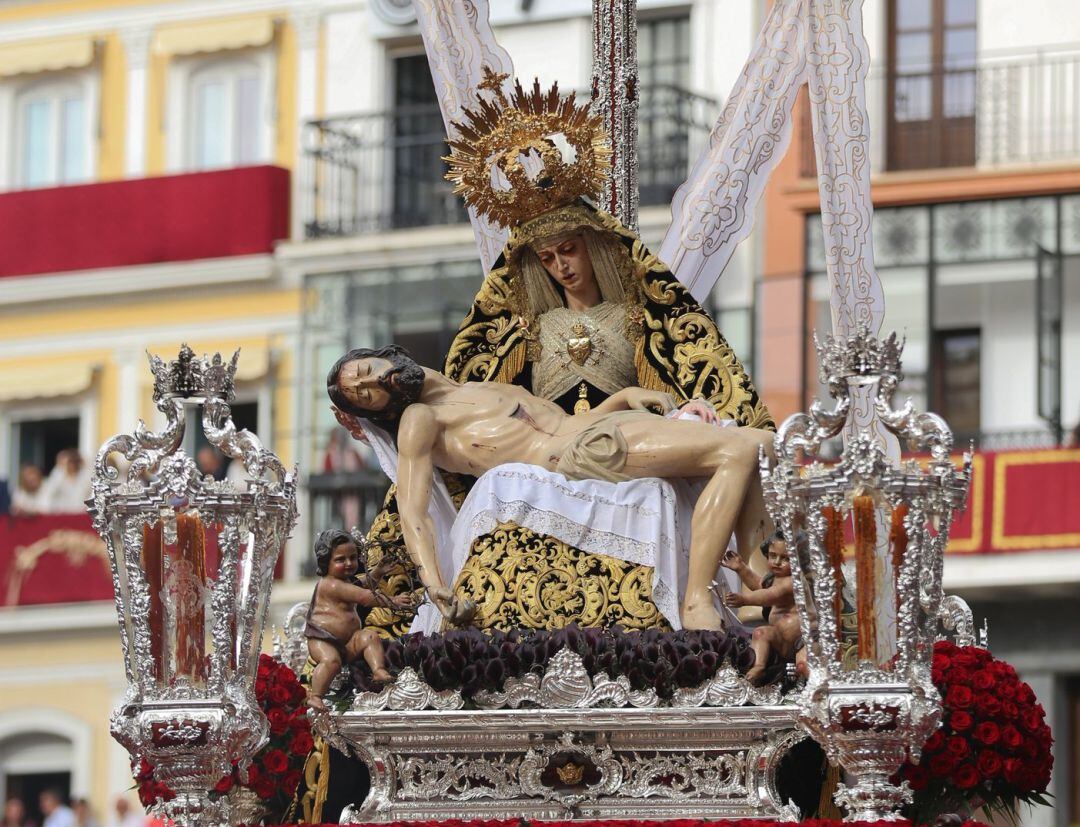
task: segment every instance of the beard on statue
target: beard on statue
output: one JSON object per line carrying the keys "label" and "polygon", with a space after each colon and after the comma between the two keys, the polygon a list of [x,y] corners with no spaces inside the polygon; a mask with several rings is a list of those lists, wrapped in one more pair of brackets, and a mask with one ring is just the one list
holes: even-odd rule
{"label": "beard on statue", "polygon": [[389,345],[379,348],[358,348],[349,351],[334,364],[327,377],[327,391],[331,400],[338,409],[348,414],[368,419],[381,427],[394,431],[404,410],[419,398],[425,379],[424,369],[399,345]]}

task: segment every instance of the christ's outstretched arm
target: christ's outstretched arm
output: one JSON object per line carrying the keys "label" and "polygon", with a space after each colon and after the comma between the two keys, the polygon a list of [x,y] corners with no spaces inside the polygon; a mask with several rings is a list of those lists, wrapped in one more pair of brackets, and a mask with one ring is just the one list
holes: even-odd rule
{"label": "christ's outstretched arm", "polygon": [[416,566],[420,578],[437,607],[452,623],[461,624],[471,619],[476,607],[471,601],[459,602],[444,582],[438,563],[433,525],[428,511],[432,490],[434,468],[432,453],[439,431],[439,426],[431,410],[426,405],[415,404],[408,407],[402,416],[398,432],[398,466],[397,497],[403,537],[410,557]]}

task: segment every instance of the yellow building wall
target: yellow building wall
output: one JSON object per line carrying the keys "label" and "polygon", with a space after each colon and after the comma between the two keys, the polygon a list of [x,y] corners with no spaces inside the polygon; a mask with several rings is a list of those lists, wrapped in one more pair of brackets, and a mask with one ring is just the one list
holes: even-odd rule
{"label": "yellow building wall", "polygon": [[98,163],[98,179],[105,181],[124,178],[124,163],[127,93],[126,71],[127,67],[126,55],[120,37],[113,32],[104,38],[100,53],[101,71],[100,128]]}
{"label": "yellow building wall", "polygon": [[[129,431],[135,422],[120,421],[121,400],[133,390],[122,386],[124,371],[117,354],[130,351],[133,342],[169,358],[185,340],[199,353],[241,347],[243,353],[274,353],[269,374],[252,381],[270,386],[274,434],[259,435],[290,465],[295,461],[293,442],[296,361],[281,330],[282,321],[300,318],[301,291],[260,285],[159,292],[134,297],[105,293],[96,299],[66,301],[58,290],[57,300],[0,309],[0,385],[17,372],[40,367],[91,365],[96,369],[88,393],[95,402],[98,444],[119,431]],[[88,627],[77,621],[65,632],[0,633],[0,715],[7,720],[27,716],[26,731],[32,732],[34,710],[54,711],[83,723],[90,734],[88,788],[73,791],[88,796],[99,820],[106,823],[112,812],[112,797],[132,785],[123,771],[117,778],[122,752],[109,733],[109,717],[125,686],[116,623]],[[165,173],[167,166],[166,125],[169,55],[151,53],[147,71],[147,100],[138,103],[128,100],[128,58],[119,31],[99,31],[93,69],[100,74],[96,170],[99,181],[124,178],[127,119],[130,105],[145,109],[147,174]],[[272,157],[276,163],[293,169],[297,150],[297,39],[293,27],[279,13],[274,38],[276,116]],[[30,20],[57,20],[102,10],[151,7],[151,0],[43,0],[0,7],[0,25]],[[139,365],[136,412],[151,422],[154,413],[149,370]],[[244,333],[234,338],[219,332],[233,321],[244,324]],[[175,330],[179,327],[191,331],[179,339],[154,334],[156,328]],[[252,322],[265,321],[264,333],[251,336]],[[51,609],[12,609],[30,616]],[[79,341],[83,336],[95,339],[91,348]],[[181,285],[184,264],[176,264]],[[213,324],[214,335],[202,332]]]}
{"label": "yellow building wall", "polygon": [[[25,730],[21,726],[15,735],[32,734],[42,714],[57,713],[76,720],[90,731],[89,753],[85,757],[88,782],[85,789],[73,789],[72,794],[87,796],[100,823],[108,823],[112,815],[115,796],[127,792],[132,803],[137,805],[126,752],[112,737],[109,728],[110,717],[127,686],[117,625],[112,622],[85,627],[73,622],[71,631],[0,635],[0,719],[25,721]],[[271,615],[263,639],[263,652],[272,650],[271,624],[281,623],[281,618]],[[36,607],[28,612],[50,611]],[[87,604],[95,610],[103,604]]]}
{"label": "yellow building wall", "polygon": [[[126,75],[128,62],[122,39],[116,30],[91,33],[100,43],[97,60],[101,92],[98,123],[97,179],[107,181],[124,177],[126,114],[128,107],[135,106],[145,110],[146,150],[146,174],[163,175],[167,169],[167,138],[166,121],[170,91],[168,87],[169,66],[174,56],[159,48],[151,48],[147,70],[146,101],[138,102],[129,101]],[[276,68],[274,78],[276,119],[271,156],[275,164],[292,169],[297,162],[298,106],[298,46],[296,30],[282,9],[246,15],[168,23],[156,28],[155,32],[218,24],[229,26],[245,20],[273,20],[276,26],[271,47],[274,51]],[[85,14],[97,11],[132,9],[152,5],[148,0],[53,0],[49,2],[16,4],[0,9],[0,24]],[[321,115],[325,104],[325,36],[321,31],[318,47],[316,106]]]}
{"label": "yellow building wall", "polygon": [[[121,421],[122,400],[133,392],[123,387],[124,367],[120,360],[143,348],[170,358],[185,340],[198,353],[242,349],[241,357],[272,353],[268,374],[251,381],[269,388],[273,434],[258,435],[290,466],[295,460],[294,418],[297,359],[282,328],[293,329],[301,311],[300,290],[253,285],[183,289],[184,263],[177,263],[177,287],[131,298],[121,294],[71,301],[58,290],[56,299],[0,309],[0,384],[26,369],[94,366],[92,386],[84,392],[95,408],[97,446],[111,435],[134,428],[134,421]],[[109,717],[125,686],[116,623],[84,624],[77,613],[67,632],[0,633],[0,717],[9,720],[32,712],[79,720],[90,733],[87,788],[72,790],[90,798],[100,822],[108,821],[113,796],[131,786],[120,747],[109,734]],[[147,69],[147,100],[131,101],[127,75],[130,65],[119,30],[93,31],[97,44],[92,69],[98,73],[96,179],[123,179],[129,106],[146,109],[137,120],[146,131],[147,175],[163,174],[167,166],[166,125],[170,55],[151,52]],[[274,164],[295,168],[297,145],[297,33],[278,10],[273,40],[265,47],[274,54],[274,99],[276,116],[271,157]],[[62,21],[67,16],[109,10],[141,11],[159,0],[37,0],[0,7],[0,25],[31,21]],[[152,383],[148,368],[138,365],[135,414],[153,422]],[[175,330],[180,325],[190,332],[179,339],[153,333],[158,328]],[[241,336],[221,335],[234,322],[245,327]],[[11,609],[29,616],[52,609]],[[320,42],[320,85],[326,83]],[[49,405],[45,398],[25,401],[26,405]],[[253,323],[263,331],[253,336]]]}
{"label": "yellow building wall", "polygon": [[294,168],[296,158],[297,122],[297,64],[298,60],[297,39],[294,26],[286,21],[281,21],[277,30],[277,116],[274,159],[276,164],[289,168]]}
{"label": "yellow building wall", "polygon": [[[112,810],[112,797],[125,789],[130,783],[118,788],[115,776],[119,747],[113,740],[109,731],[109,717],[125,686],[119,639],[115,624],[105,628],[86,631],[73,630],[69,633],[44,633],[7,639],[0,637],[0,662],[5,666],[0,672],[0,715],[8,720],[26,717],[26,734],[34,732],[34,720],[42,713],[60,713],[81,722],[90,732],[88,763],[88,788],[71,791],[76,794],[88,795],[99,820],[106,821]],[[74,680],[65,674],[73,671],[99,675]],[[27,675],[39,677],[28,682]]]}
{"label": "yellow building wall", "polygon": [[149,0],[53,0],[49,2],[29,2],[21,4],[12,4],[0,10],[0,23],[11,22],[41,18],[49,18],[111,9],[128,8],[150,5]]}
{"label": "yellow building wall", "polygon": [[[274,373],[255,380],[272,384],[272,414],[275,437],[291,435],[293,426],[294,362],[281,335],[274,332],[275,320],[300,317],[301,292],[297,290],[237,290],[211,296],[173,296],[124,302],[104,302],[100,305],[74,310],[57,307],[0,319],[0,384],[33,368],[91,366],[96,370],[92,391],[96,397],[98,446],[115,433],[130,431],[135,422],[120,422],[121,368],[113,348],[84,348],[73,342],[71,348],[36,355],[2,356],[5,341],[54,336],[114,334],[119,342],[123,335],[137,331],[144,341],[138,346],[166,358],[174,357],[184,341],[200,354],[218,352],[229,355],[240,346],[242,370],[246,351],[250,360],[270,351],[280,355],[279,364],[270,366]],[[257,336],[207,338],[199,335],[200,328],[207,324],[226,325],[233,319],[249,327],[253,319],[266,318],[268,333]],[[148,369],[140,366],[138,397],[141,401],[139,415],[151,423],[155,415],[150,400],[152,378]],[[261,435],[265,444],[273,446],[286,464],[296,461],[292,454],[293,440]],[[190,319],[190,336],[163,338],[153,334],[154,326],[174,328],[178,319]]]}

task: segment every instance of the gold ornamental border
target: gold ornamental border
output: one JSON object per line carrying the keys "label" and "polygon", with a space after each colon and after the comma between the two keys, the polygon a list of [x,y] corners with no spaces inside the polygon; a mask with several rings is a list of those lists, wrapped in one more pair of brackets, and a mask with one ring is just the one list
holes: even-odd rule
{"label": "gold ornamental border", "polygon": [[[972,529],[970,537],[957,539],[951,533],[946,551],[947,554],[971,555],[983,552],[985,507],[986,469],[986,457],[980,453],[972,456],[972,476],[970,497],[971,519]],[[963,455],[955,455],[951,458],[954,465],[958,468],[963,466]]]}
{"label": "gold ornamental border", "polygon": [[1022,465],[1044,465],[1080,462],[1080,449],[1047,449],[1038,451],[1002,453],[995,456],[995,476],[991,533],[991,542],[994,550],[1034,550],[1080,546],[1080,532],[1040,535],[1007,535],[1005,531],[1005,514],[1007,474],[1008,467]]}

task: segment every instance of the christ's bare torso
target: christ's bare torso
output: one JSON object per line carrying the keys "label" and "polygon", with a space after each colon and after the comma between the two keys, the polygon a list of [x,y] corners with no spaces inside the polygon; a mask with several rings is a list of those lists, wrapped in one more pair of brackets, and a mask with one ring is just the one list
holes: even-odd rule
{"label": "christ's bare torso", "polygon": [[[493,383],[466,383],[454,389],[438,401],[428,405],[440,430],[432,449],[433,463],[444,470],[477,475],[506,462],[523,462],[554,469],[567,443],[606,414],[602,413],[568,416],[555,404],[539,398],[516,386]],[[654,416],[642,411],[642,417]]]}
{"label": "christ's bare torso", "polygon": [[[600,421],[617,414],[616,435],[606,428],[596,431],[596,443],[617,441],[621,445],[612,456],[622,479],[657,477],[671,479],[709,477],[695,510],[684,618],[691,628],[718,628],[719,622],[708,587],[733,529],[740,534],[739,549],[753,549],[766,534],[767,524],[759,486],[748,496],[747,482],[756,472],[759,450],[768,450],[773,435],[750,428],[720,428],[708,423],[666,419],[646,411],[654,404],[668,411],[674,407],[671,396],[640,388],[627,388],[611,396],[590,413],[568,416],[558,406],[515,386],[498,383],[457,383],[427,368],[418,399],[403,411],[398,428],[398,503],[404,542],[430,595],[446,617],[468,615],[443,579],[436,555],[436,534],[429,510],[435,468],[478,476],[505,463],[524,463],[560,471],[560,460],[591,451],[575,440]],[[356,368],[355,392],[372,399],[370,371],[363,363]],[[357,424],[339,412],[339,420],[352,430]]]}

